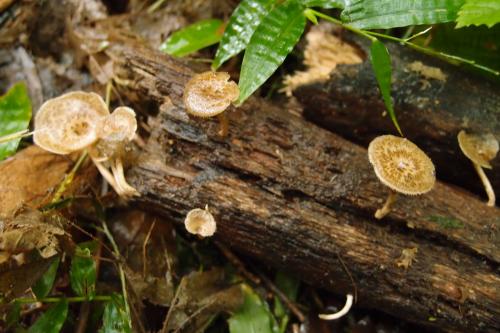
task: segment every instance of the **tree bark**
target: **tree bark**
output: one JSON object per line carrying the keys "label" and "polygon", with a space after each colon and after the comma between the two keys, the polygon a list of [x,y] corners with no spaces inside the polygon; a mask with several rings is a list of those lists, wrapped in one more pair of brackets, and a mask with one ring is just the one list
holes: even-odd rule
{"label": "tree bark", "polygon": [[[392,58],[392,93],[396,115],[404,135],[414,142],[430,155],[437,167],[437,176],[448,183],[457,184],[485,197],[484,190],[471,162],[465,157],[458,146],[457,135],[460,130],[494,134],[500,141],[500,97],[498,85],[468,73],[462,72],[455,67],[444,62],[418,53],[410,49],[390,43],[386,43]],[[365,57],[364,63],[352,65],[340,65],[332,72],[329,81],[300,87],[293,93],[304,106],[304,114],[307,119],[348,139],[359,144],[366,145],[375,137],[382,134],[392,133],[397,134],[395,128],[388,116],[382,116],[385,109],[373,72],[369,58]],[[439,70],[447,77],[444,81],[426,76],[410,68],[417,61]],[[492,161],[493,170],[486,171],[494,189],[500,189],[500,157]],[[355,45],[368,54],[369,46],[366,42],[354,37],[349,37],[348,43]]]}
{"label": "tree bark", "polygon": [[[229,134],[225,139],[217,135],[218,125],[215,120],[190,119],[185,115],[182,99],[183,88],[193,71],[174,59],[136,44],[123,42],[111,45],[107,51],[115,62],[115,74],[129,82],[130,95],[153,111],[159,109],[158,113],[150,118],[152,131],[145,147],[127,174],[128,181],[141,192],[138,203],[180,223],[188,210],[208,204],[218,223],[215,238],[236,250],[279,268],[294,272],[304,280],[338,294],[353,292],[352,276],[357,292],[357,302],[420,324],[468,332],[492,332],[500,330],[500,280],[498,265],[500,260],[498,230],[500,212],[498,208],[490,208],[467,193],[440,183],[427,195],[415,197],[400,197],[391,213],[381,221],[374,220],[373,214],[383,203],[388,191],[377,179],[369,163],[365,149],[284,110],[253,97],[241,107],[229,112],[230,121]],[[417,248],[416,256],[407,269],[398,266],[404,249]],[[445,228],[433,220],[455,221],[455,228]]]}

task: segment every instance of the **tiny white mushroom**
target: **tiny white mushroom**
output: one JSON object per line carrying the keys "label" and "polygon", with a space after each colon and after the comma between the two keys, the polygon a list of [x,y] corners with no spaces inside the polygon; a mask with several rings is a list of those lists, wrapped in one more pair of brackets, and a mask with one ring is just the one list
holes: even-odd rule
{"label": "tiny white mushroom", "polygon": [[351,308],[352,307],[354,298],[352,294],[348,294],[346,297],[346,302],[343,308],[339,311],[335,313],[327,314],[320,314],[317,316],[321,319],[326,320],[335,320],[340,318],[347,314]]}
{"label": "tiny white mushroom", "polygon": [[184,222],[187,231],[192,234],[196,234],[203,237],[207,237],[211,236],[215,233],[216,229],[216,222],[212,214],[208,210],[208,206],[204,209],[197,208],[190,211],[187,215]]}

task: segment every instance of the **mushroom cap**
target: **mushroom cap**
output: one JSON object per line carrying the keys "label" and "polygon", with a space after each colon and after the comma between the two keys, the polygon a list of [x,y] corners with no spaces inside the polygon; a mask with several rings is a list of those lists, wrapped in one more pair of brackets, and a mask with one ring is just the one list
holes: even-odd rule
{"label": "mushroom cap", "polygon": [[475,163],[481,166],[481,167],[490,169],[492,168],[490,161],[494,159],[497,154],[499,150],[499,142],[493,134],[467,134],[463,129],[457,136],[460,147],[465,156],[467,157]]}
{"label": "mushroom cap", "polygon": [[114,110],[112,114],[105,118],[98,130],[98,136],[99,140],[90,148],[89,153],[94,159],[100,162],[105,161],[111,158],[123,155],[125,150],[126,144],[134,138],[137,128],[137,122],[134,110],[128,107],[119,107]]}
{"label": "mushroom cap", "polygon": [[76,91],[65,94],[47,101],[41,106],[34,120],[35,131],[33,136],[35,144],[48,151],[58,154],[66,154],[83,149],[94,143],[98,138],[97,131],[102,121],[109,113],[107,106],[100,96],[91,92]]}
{"label": "mushroom cap", "polygon": [[435,168],[430,158],[419,148],[413,143],[407,139],[391,135],[384,135],[376,138],[369,144],[368,151],[369,160],[373,167],[377,176],[383,184],[398,192],[409,195],[416,195],[425,193],[431,190],[435,182]]}
{"label": "mushroom cap", "polygon": [[239,90],[238,86],[234,81],[230,81],[230,75],[225,72],[218,72],[208,71],[193,76],[185,86],[184,95],[184,102],[187,112],[193,116],[202,117],[212,117],[221,113],[227,109],[231,103],[237,100],[239,96]]}
{"label": "mushroom cap", "polygon": [[99,138],[111,141],[130,141],[134,138],[137,128],[137,124],[136,115],[133,109],[128,107],[122,106],[115,109],[112,114],[106,117],[103,122],[99,129],[98,134]]}
{"label": "mushroom cap", "polygon": [[216,229],[216,223],[214,218],[208,210],[196,208],[190,211],[187,215],[184,222],[186,230],[190,233],[199,235],[203,237],[207,237],[211,236],[215,233]]}

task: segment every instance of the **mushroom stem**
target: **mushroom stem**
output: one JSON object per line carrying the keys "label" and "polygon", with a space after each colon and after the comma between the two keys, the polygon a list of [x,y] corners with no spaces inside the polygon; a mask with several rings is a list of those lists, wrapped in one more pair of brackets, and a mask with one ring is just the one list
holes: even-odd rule
{"label": "mushroom stem", "polygon": [[114,189],[120,196],[122,192],[122,190],[116,182],[114,177],[113,176],[109,171],[102,163],[91,157],[93,162],[96,166],[103,177]]}
{"label": "mushroom stem", "polygon": [[490,182],[485,173],[483,169],[479,164],[475,163],[473,163],[474,167],[482,182],[486,192],[488,199],[487,206],[491,207],[495,206],[495,202],[496,200],[494,191]]}
{"label": "mushroom stem", "polygon": [[397,194],[395,191],[391,190],[390,191],[383,207],[379,209],[375,212],[375,218],[377,219],[381,219],[385,216],[391,211],[391,207],[396,200],[397,198]]}
{"label": "mushroom stem", "polygon": [[346,302],[343,308],[339,311],[335,313],[329,314],[320,314],[317,316],[321,319],[326,320],[333,320],[338,319],[347,314],[352,306],[353,304],[353,295],[349,293],[346,297]]}
{"label": "mushroom stem", "polygon": [[138,191],[133,187],[127,183],[126,179],[125,179],[123,166],[122,162],[120,158],[116,158],[112,167],[112,169],[113,173],[118,185],[123,189],[123,193],[126,197],[127,196],[139,195]]}
{"label": "mushroom stem", "polygon": [[220,127],[220,129],[218,133],[221,137],[223,137],[227,136],[228,132],[229,124],[229,120],[225,112],[223,112],[217,116],[219,121]]}

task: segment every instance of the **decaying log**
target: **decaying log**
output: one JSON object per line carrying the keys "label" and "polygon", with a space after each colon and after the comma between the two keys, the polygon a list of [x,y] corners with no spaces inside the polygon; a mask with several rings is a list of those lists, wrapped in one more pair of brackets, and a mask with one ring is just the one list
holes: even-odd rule
{"label": "decaying log", "polygon": [[[391,55],[393,68],[393,79],[392,94],[398,121],[405,135],[427,152],[436,164],[438,176],[446,182],[457,184],[483,196],[484,191],[471,163],[460,151],[457,140],[457,134],[462,129],[484,133],[493,133],[500,141],[500,87],[484,79],[459,71],[456,67],[401,46],[387,43]],[[350,65],[340,65],[332,72],[329,81],[300,87],[293,93],[303,105],[305,117],[320,126],[335,132],[352,141],[365,145],[377,135],[397,132],[388,116],[382,117],[385,108],[373,72],[369,58],[365,57],[364,63]],[[493,161],[493,170],[486,171],[494,188],[500,189],[500,157]],[[347,41],[368,53],[368,46],[364,41],[354,38]]]}
{"label": "decaying log", "polygon": [[[231,112],[229,134],[225,139],[217,135],[218,125],[215,121],[190,119],[185,116],[181,97],[184,85],[193,72],[176,60],[141,46],[123,42],[109,46],[108,52],[115,61],[115,71],[120,78],[128,80],[130,91],[151,111],[160,110],[151,120],[152,133],[145,148],[127,175],[128,181],[140,191],[139,204],[157,211],[176,222],[182,222],[188,210],[208,204],[218,223],[216,239],[240,252],[296,274],[309,283],[323,287],[338,294],[352,292],[353,286],[346,270],[350,272],[356,285],[358,303],[425,325],[468,332],[491,332],[500,330],[500,280],[498,265],[500,259],[498,229],[500,222],[500,209],[492,208],[468,194],[440,183],[426,196],[400,198],[393,211],[382,221],[374,220],[373,213],[383,203],[387,190],[377,180],[368,162],[366,150],[297,116],[257,99],[251,99],[240,108]],[[445,228],[434,221],[442,219],[455,222],[455,228]],[[418,249],[414,258],[402,256],[404,249]]]}

